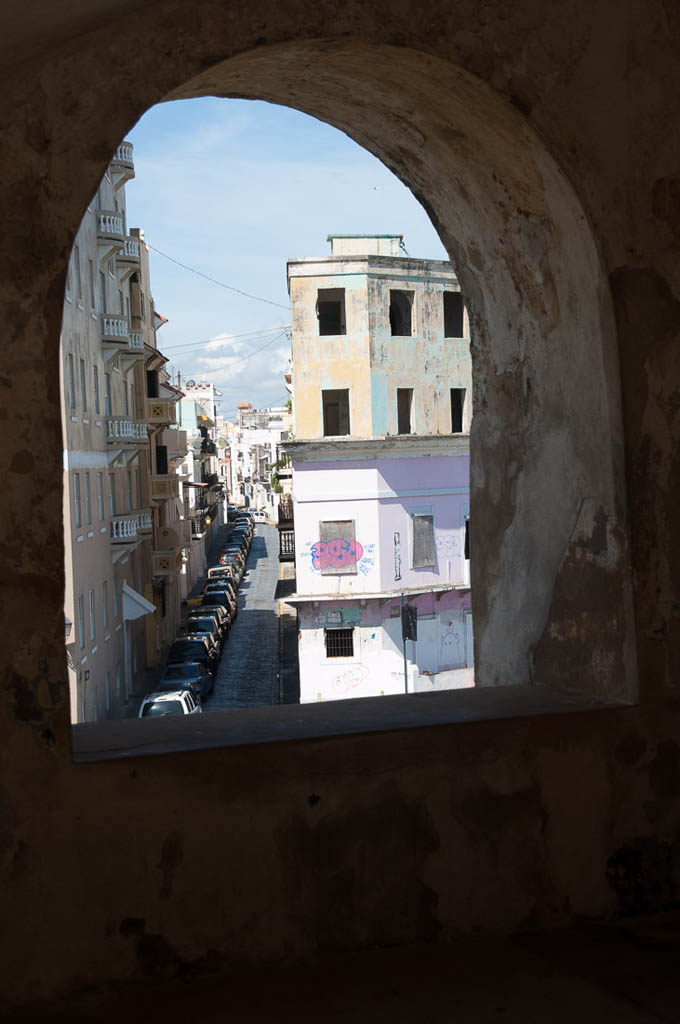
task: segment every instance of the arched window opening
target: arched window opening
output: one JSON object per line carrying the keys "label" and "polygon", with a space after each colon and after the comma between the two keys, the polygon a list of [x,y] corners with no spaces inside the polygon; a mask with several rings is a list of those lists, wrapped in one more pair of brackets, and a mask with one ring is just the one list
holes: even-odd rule
{"label": "arched window opening", "polygon": [[[334,369],[333,378],[318,385],[318,401],[292,403],[292,432],[277,451],[258,441],[230,455],[231,490],[240,509],[267,516],[254,500],[258,481],[268,475],[272,494],[283,484],[275,466],[289,456],[304,500],[281,505],[280,553],[320,579],[356,580],[351,591],[296,590],[289,600],[304,628],[324,639],[326,630],[351,628],[356,640],[367,621],[353,605],[410,589],[404,583],[409,572],[421,573],[432,610],[420,598],[415,622],[395,607],[382,623],[382,651],[405,655],[404,691],[416,689],[411,663],[421,678],[436,675],[423,650],[471,664],[462,645],[471,645],[471,611],[475,611],[475,684],[484,687],[523,685],[629,696],[635,690],[634,660],[624,654],[630,595],[626,548],[614,542],[620,507],[620,425],[614,379],[603,371],[612,355],[612,319],[603,304],[598,257],[576,198],[536,138],[506,127],[519,115],[499,107],[480,117],[486,98],[468,81],[469,94],[447,90],[448,117],[478,143],[474,162],[433,126],[426,162],[413,139],[397,153],[391,146],[387,113],[403,103],[386,63],[324,59],[324,90],[315,92],[309,75],[319,58],[310,42],[305,75],[296,78],[286,61],[264,65],[258,52],[225,63],[219,89],[196,80],[176,95],[249,93],[241,73],[248,66],[255,95],[296,97],[293,105],[336,125],[396,170],[423,199],[460,277],[452,282],[442,275],[433,294],[420,296],[409,274],[385,283],[381,302],[368,303],[365,331],[373,361],[383,346],[374,326],[381,320],[388,338],[413,338],[413,344],[391,346],[400,355],[424,340],[420,363],[428,367],[439,349],[424,318],[436,315],[449,367],[459,366],[473,337],[471,379],[442,379],[434,413],[419,380],[370,372],[370,395],[354,384],[355,361],[346,354],[363,312],[353,283],[289,259],[287,278],[294,310],[309,277],[314,297],[305,300],[316,348]],[[469,431],[475,456],[470,492],[454,478],[452,487],[475,509],[474,539],[468,534],[469,507],[458,508],[456,532],[438,533],[438,486],[398,480],[394,463],[378,470],[385,487],[381,502],[400,501],[408,521],[371,539],[346,509],[324,509],[313,524],[307,515],[313,500],[304,489],[338,445],[347,444],[345,465],[384,455],[396,439],[408,435],[414,458],[439,459],[440,445],[466,444]],[[204,468],[194,481],[174,482],[183,447],[175,436],[154,436],[148,464],[151,528],[184,520],[192,542],[220,520],[219,502],[213,499],[222,474]],[[152,549],[148,607],[127,590],[119,572],[111,590],[140,618],[153,615],[157,637],[167,637],[186,625],[174,610],[181,585],[173,592],[173,571],[182,574],[184,541],[178,534],[178,550]],[[170,407],[205,382],[172,369],[162,351],[145,349],[144,412],[159,430],[180,434],[185,423],[169,418]],[[621,583],[622,609],[615,638],[596,630],[575,643],[572,623],[581,615],[572,574],[584,581],[602,574]],[[107,343],[124,336],[126,310],[130,325],[147,315],[154,332],[162,322],[134,270],[126,278],[129,296],[105,280],[98,299]],[[252,525],[242,516],[226,549],[222,582],[211,583],[210,607],[223,607],[234,622],[239,612],[237,578],[245,570]],[[352,277],[358,260],[368,260],[366,281],[376,281],[372,260],[391,259],[390,245],[404,246],[400,235],[330,235],[332,260],[345,261],[345,276]],[[457,558],[462,566],[461,586],[475,580],[473,608],[464,610],[464,626],[442,635],[441,603],[429,577],[437,573],[445,589],[456,582]],[[369,131],[342,90],[350,66],[369,83],[380,79],[384,89]],[[333,656],[335,699],[354,696],[371,676],[361,643],[352,643],[352,662]],[[109,246],[128,230],[123,194],[99,197],[97,228]],[[139,665],[143,639],[127,626],[123,631],[124,692],[130,691],[129,666]],[[566,386],[566,351],[594,386],[587,392]],[[240,430],[255,429],[262,410],[246,402],[233,421]],[[294,359],[290,388],[303,387],[314,359]],[[575,338],[565,323],[576,294],[584,330]],[[385,570],[379,590],[361,591],[361,577]],[[478,172],[486,154],[500,165],[493,182]],[[106,252],[107,274],[117,281],[119,255]],[[414,82],[421,81],[418,55],[407,54]],[[536,286],[535,261],[540,248],[544,288]],[[305,319],[292,314],[292,347]],[[123,144],[115,161],[130,165],[131,150]],[[345,411],[322,396],[346,394]],[[528,198],[526,182],[541,180],[541,188]],[[216,421],[215,403],[199,415]],[[319,495],[326,501],[333,493],[327,480]],[[113,407],[124,408],[114,382]],[[122,257],[135,253],[124,236]],[[600,350],[581,341],[598,337]],[[539,528],[547,520],[553,525],[548,535]],[[201,442],[217,442],[197,429]],[[567,484],[576,472],[577,491]],[[129,165],[119,173],[130,181]]]}

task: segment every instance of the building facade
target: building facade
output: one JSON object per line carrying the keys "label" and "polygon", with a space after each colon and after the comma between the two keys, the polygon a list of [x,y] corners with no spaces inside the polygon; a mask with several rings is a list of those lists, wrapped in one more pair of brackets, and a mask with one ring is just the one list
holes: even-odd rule
{"label": "building facade", "polygon": [[[288,261],[288,281],[292,308],[295,441],[285,447],[292,459],[297,593],[291,601],[298,607],[301,700],[305,702],[473,685],[473,648],[469,566],[469,428],[472,412],[468,319],[458,283],[449,263],[402,257],[400,236],[331,236],[331,258]],[[413,623],[414,639],[402,640],[402,617]]]}
{"label": "building facade", "polygon": [[196,528],[202,513],[202,499],[194,498],[193,467],[187,465],[187,431],[181,428],[179,409],[184,393],[172,383],[166,369],[167,360],[157,346],[157,332],[166,321],[154,309],[150,283],[148,250],[142,231],[126,226],[125,184],[134,177],[133,146],[127,142],[121,143],[81,223],[71,254],[62,319],[61,346],[63,456],[64,460],[65,622],[68,646],[72,720],[78,722],[115,717],[147,669],[160,663],[179,626],[182,600],[205,563],[206,532]]}

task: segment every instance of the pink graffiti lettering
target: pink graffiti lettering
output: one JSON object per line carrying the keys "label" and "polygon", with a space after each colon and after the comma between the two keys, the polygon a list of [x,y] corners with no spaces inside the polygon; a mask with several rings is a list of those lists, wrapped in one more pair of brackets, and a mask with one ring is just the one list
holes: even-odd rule
{"label": "pink graffiti lettering", "polygon": [[337,538],[326,542],[318,541],[311,547],[312,564],[314,569],[321,570],[330,567],[340,569],[360,561],[363,555],[363,546],[357,541],[352,541],[341,538]]}

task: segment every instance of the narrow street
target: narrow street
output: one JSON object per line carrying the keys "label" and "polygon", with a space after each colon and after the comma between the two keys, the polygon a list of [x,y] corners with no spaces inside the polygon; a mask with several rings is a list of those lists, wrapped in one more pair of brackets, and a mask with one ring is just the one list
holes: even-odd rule
{"label": "narrow street", "polygon": [[279,703],[279,630],[278,603],[274,599],[279,573],[277,528],[272,525],[257,523],[247,563],[247,570],[239,587],[238,615],[223,649],[215,681],[214,692],[203,704],[204,712]]}

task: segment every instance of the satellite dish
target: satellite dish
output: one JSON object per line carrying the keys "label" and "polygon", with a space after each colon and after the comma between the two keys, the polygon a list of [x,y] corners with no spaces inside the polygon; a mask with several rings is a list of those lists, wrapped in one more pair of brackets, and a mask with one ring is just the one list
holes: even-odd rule
{"label": "satellite dish", "polygon": [[195,380],[191,379],[186,382],[186,386],[188,387],[192,387],[192,388],[196,386],[196,384]]}

